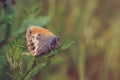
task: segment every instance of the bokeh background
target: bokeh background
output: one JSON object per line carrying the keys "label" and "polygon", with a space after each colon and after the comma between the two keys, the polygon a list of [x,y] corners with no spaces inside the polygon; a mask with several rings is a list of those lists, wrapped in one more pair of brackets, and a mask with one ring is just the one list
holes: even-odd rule
{"label": "bokeh background", "polygon": [[61,38],[61,42],[64,43],[72,41],[74,41],[74,44],[66,50],[61,53],[63,54],[57,55],[52,59],[51,63],[32,79],[35,80],[120,80],[120,50],[119,52],[120,46],[120,1],[118,0],[0,0],[0,80],[9,80],[9,78],[7,74],[8,70],[8,66],[7,68],[6,63],[4,52],[2,47],[7,44],[7,41],[11,38],[16,36],[20,33],[26,34],[25,33],[26,29],[31,25],[41,26],[48,29],[54,33],[55,34],[60,36]]}

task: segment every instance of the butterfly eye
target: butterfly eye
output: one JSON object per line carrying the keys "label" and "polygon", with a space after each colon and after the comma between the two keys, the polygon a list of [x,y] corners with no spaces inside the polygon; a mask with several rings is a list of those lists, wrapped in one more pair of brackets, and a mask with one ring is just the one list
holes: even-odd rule
{"label": "butterfly eye", "polygon": [[56,37],[56,41],[58,41],[59,42],[61,38],[58,36]]}

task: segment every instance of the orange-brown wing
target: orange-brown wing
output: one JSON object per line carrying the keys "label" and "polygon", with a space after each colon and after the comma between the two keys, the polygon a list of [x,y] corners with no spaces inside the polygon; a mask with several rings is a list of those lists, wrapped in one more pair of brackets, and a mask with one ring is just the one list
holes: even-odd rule
{"label": "orange-brown wing", "polygon": [[56,36],[54,35],[49,31],[43,28],[39,27],[32,27],[28,28],[28,29],[26,33],[26,35],[28,47],[29,50],[32,55],[35,56],[48,51],[52,41]]}

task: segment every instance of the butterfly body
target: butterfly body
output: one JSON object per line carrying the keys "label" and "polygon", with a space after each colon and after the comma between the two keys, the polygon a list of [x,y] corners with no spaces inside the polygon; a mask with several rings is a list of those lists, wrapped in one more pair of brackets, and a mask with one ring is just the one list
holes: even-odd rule
{"label": "butterfly body", "polygon": [[46,53],[56,48],[59,44],[59,42],[60,38],[57,36],[56,36],[51,32],[46,29],[42,28],[43,27],[31,26],[33,27],[29,27],[27,30],[26,35],[28,47],[29,50],[32,55],[35,56],[39,55],[43,53]]}

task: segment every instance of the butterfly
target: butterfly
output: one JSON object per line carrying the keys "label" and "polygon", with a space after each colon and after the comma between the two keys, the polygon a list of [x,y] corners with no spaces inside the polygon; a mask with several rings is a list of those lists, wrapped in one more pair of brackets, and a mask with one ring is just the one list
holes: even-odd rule
{"label": "butterfly", "polygon": [[53,50],[57,47],[58,47],[58,46],[60,42],[60,37],[53,34],[53,33],[46,29],[38,26],[32,26],[28,27],[28,28],[26,32],[26,37],[28,48],[28,49],[33,56],[37,56],[42,54],[45,53],[49,52]]}

